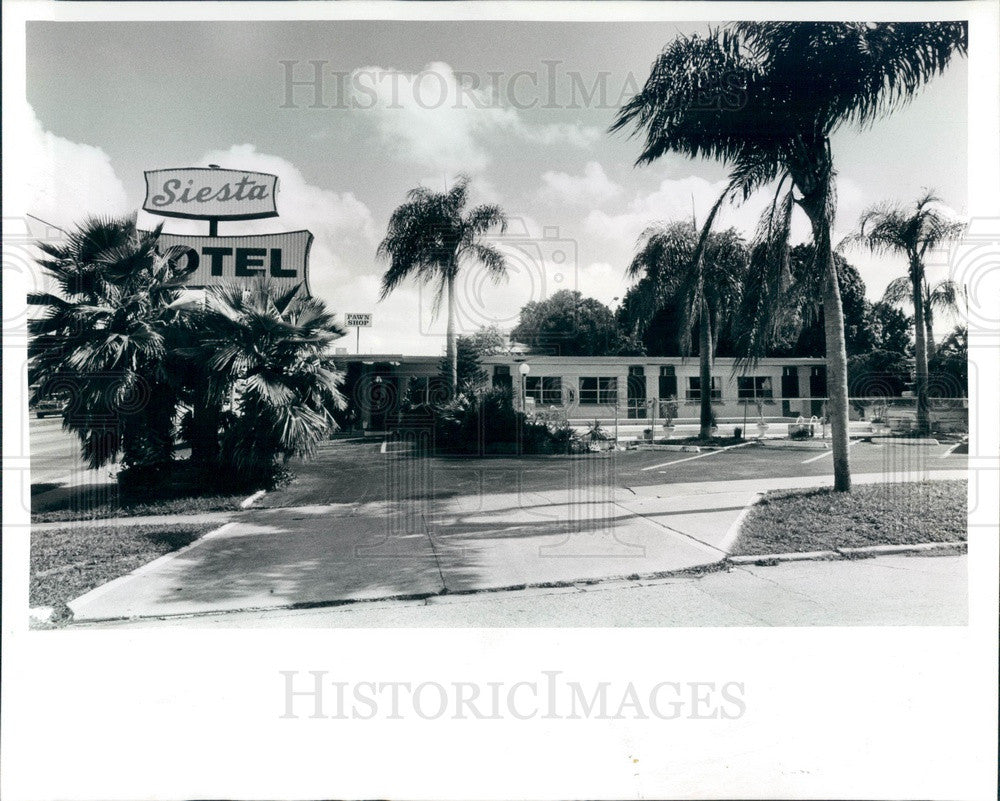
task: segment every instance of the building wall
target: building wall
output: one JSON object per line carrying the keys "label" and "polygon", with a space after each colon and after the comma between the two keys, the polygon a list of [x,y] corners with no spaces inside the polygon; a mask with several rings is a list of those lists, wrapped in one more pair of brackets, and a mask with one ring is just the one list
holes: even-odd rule
{"label": "building wall", "polygon": [[[697,420],[700,413],[700,402],[689,381],[700,377],[698,360],[662,357],[561,357],[508,355],[489,356],[483,360],[487,373],[494,375],[497,367],[509,369],[517,407],[525,408],[519,369],[521,362],[529,365],[528,379],[560,378],[560,403],[527,403],[528,410],[545,411],[571,419],[654,419],[662,419],[660,384],[661,368],[672,367],[676,380],[677,419],[681,421]],[[822,414],[822,401],[812,399],[810,391],[811,367],[825,367],[825,360],[800,358],[762,360],[756,367],[733,373],[735,360],[717,358],[712,369],[721,396],[712,403],[719,422],[733,422],[745,419],[756,419],[758,390],[765,418],[791,418]],[[581,387],[592,383],[581,384],[580,378],[613,378],[617,380],[617,403],[591,403],[587,397],[581,398]],[[788,382],[783,388],[796,391],[783,398],[782,374],[785,368],[795,368],[797,380]],[[757,379],[752,388],[744,383],[741,397],[739,377]],[[642,367],[642,376],[629,376],[629,367]],[[629,403],[628,385],[631,379],[635,402]],[[640,409],[641,388],[645,389],[646,404]]]}

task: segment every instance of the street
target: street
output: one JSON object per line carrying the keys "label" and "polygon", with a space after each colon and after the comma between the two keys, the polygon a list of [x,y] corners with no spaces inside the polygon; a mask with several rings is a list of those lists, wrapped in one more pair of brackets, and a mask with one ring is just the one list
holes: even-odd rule
{"label": "street", "polygon": [[449,595],[410,601],[379,601],[310,609],[261,611],[99,623],[101,627],[144,627],[157,626],[245,628],[504,627],[819,626],[823,625],[958,626],[967,624],[967,556],[900,556],[855,560],[794,562],[765,567],[745,565],[706,575],[643,581],[615,581],[570,587]]}

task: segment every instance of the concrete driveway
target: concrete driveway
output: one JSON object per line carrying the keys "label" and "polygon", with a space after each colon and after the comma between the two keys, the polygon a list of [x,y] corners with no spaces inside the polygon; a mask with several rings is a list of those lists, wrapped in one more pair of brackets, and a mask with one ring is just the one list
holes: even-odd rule
{"label": "concrete driveway", "polygon": [[503,492],[389,503],[339,504],[250,511],[184,549],[161,558],[70,603],[77,620],[164,616],[251,609],[268,609],[381,598],[403,598],[436,594],[653,574],[713,563],[725,556],[739,516],[758,494],[751,488],[706,493],[704,485],[672,485],[667,496],[608,487],[540,492]]}

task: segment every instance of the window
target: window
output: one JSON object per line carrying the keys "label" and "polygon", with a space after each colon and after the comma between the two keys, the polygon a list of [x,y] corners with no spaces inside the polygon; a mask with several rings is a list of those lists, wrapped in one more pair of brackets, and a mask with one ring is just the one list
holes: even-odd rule
{"label": "window", "polygon": [[659,397],[662,399],[677,398],[677,379],[673,365],[660,366],[659,382],[658,383]]}
{"label": "window", "polygon": [[739,400],[769,400],[773,398],[772,378],[768,376],[742,376],[737,378],[738,384],[738,396]]}
{"label": "window", "polygon": [[579,404],[616,404],[618,399],[617,388],[617,377],[580,377],[579,382]]}
{"label": "window", "polygon": [[525,396],[535,399],[536,403],[547,405],[558,405],[562,403],[562,396],[561,377],[527,376],[525,380]]}
{"label": "window", "polygon": [[[688,388],[686,392],[686,400],[701,400],[701,382],[700,377],[696,376],[688,377]],[[721,390],[721,379],[714,376],[711,380],[711,400],[721,400],[722,395]]]}

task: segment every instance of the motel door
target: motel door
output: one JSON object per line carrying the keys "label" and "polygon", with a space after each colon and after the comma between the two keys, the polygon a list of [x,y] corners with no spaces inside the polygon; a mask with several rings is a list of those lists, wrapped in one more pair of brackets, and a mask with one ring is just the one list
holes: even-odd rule
{"label": "motel door", "polygon": [[810,388],[811,404],[811,411],[812,415],[819,416],[823,415],[823,408],[824,400],[827,396],[826,365],[820,365],[811,367],[809,384]]}
{"label": "motel door", "polygon": [[782,406],[782,412],[783,416],[792,416],[790,399],[799,398],[798,369],[796,366],[786,366],[782,368],[781,388]]}
{"label": "motel door", "polygon": [[646,381],[643,366],[630,366],[628,370],[627,391],[627,418],[632,419],[643,419],[647,418],[646,397]]}
{"label": "motel door", "polygon": [[376,364],[372,380],[369,384],[369,396],[367,400],[370,411],[368,430],[373,431],[385,431],[395,426],[397,419],[396,415],[399,408],[399,377],[393,374],[393,366],[386,364]]}

